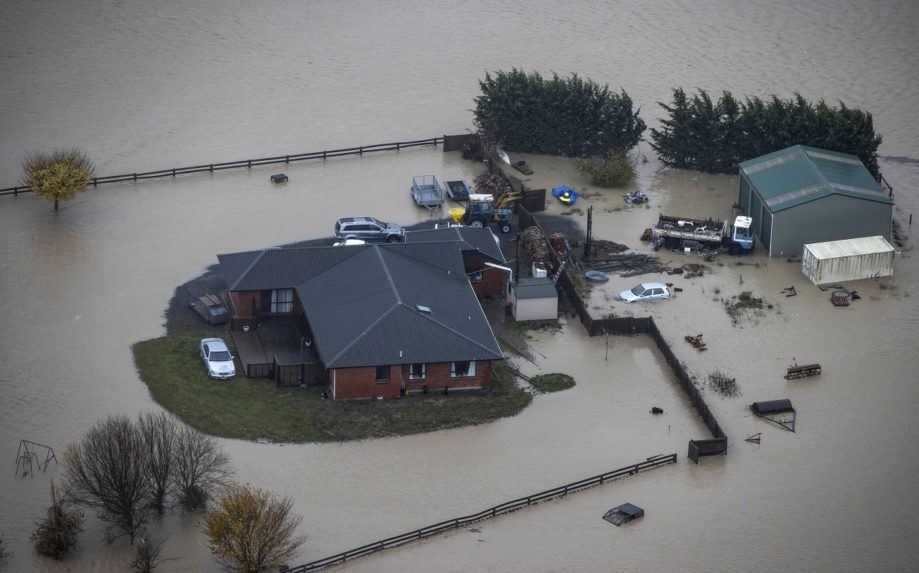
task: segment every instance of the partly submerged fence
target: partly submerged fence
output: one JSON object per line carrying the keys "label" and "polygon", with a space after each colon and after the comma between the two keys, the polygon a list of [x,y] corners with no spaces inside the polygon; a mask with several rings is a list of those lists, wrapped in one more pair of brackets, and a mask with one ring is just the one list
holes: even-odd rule
{"label": "partly submerged fence", "polygon": [[[281,155],[216,163],[204,164],[151,171],[96,177],[90,181],[93,186],[111,183],[129,182],[199,173],[212,173],[229,169],[250,168],[264,165],[279,164],[287,164],[302,161],[320,159],[324,160],[337,157],[360,155],[385,151],[394,151],[425,146],[436,146],[443,143],[448,135],[424,139],[394,142],[305,153]],[[31,187],[24,185],[0,188],[0,195],[17,195],[31,192]]]}
{"label": "partly submerged fence", "polygon": [[582,490],[663,466],[677,463],[677,453],[667,455],[655,456],[644,461],[587,478],[494,506],[473,514],[444,521],[385,539],[302,565],[282,570],[288,573],[309,573],[385,550],[395,548],[451,530],[455,530],[473,523],[501,516],[538,503],[565,496]]}

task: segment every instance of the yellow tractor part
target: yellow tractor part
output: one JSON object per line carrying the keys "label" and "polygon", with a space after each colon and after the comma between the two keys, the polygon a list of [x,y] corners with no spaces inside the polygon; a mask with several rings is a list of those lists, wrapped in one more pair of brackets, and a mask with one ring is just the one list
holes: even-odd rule
{"label": "yellow tractor part", "polygon": [[518,192],[507,192],[502,195],[496,202],[495,206],[498,208],[505,208],[509,206],[522,198],[522,194]]}
{"label": "yellow tractor part", "polygon": [[453,207],[448,210],[449,218],[455,223],[459,223],[462,219],[465,213],[465,209],[461,207]]}

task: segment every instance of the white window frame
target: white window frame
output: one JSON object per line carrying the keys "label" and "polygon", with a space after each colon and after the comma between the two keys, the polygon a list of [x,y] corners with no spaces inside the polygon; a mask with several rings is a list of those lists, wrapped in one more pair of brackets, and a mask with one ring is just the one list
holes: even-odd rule
{"label": "white window frame", "polygon": [[[411,380],[422,380],[426,378],[426,363],[414,363],[409,365],[409,374],[408,378]],[[413,375],[412,371],[412,367],[420,364],[421,368],[421,375],[419,376]]]}
{"label": "white window frame", "polygon": [[457,362],[450,362],[450,378],[458,378],[473,377],[476,375],[475,360],[470,360],[468,361],[461,361],[464,362],[468,362],[468,368],[466,373],[461,375],[456,373],[456,366]]}
{"label": "white window frame", "polygon": [[287,314],[293,312],[293,289],[275,289],[271,291],[270,312],[274,314]]}

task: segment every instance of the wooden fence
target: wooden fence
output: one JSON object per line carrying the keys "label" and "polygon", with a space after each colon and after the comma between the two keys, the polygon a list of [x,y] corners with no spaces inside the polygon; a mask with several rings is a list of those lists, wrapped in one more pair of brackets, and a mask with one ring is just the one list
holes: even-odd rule
{"label": "wooden fence", "polygon": [[[436,146],[444,142],[445,135],[426,139],[396,142],[295,154],[282,155],[216,163],[204,164],[151,171],[106,176],[93,178],[91,184],[95,186],[111,183],[130,182],[197,173],[212,173],[229,169],[250,168],[264,165],[279,164],[287,164],[301,161],[360,155],[385,151],[399,151],[403,149],[426,146]],[[0,196],[9,195],[15,196],[32,191],[29,186],[13,186],[0,189]]]}
{"label": "wooden fence", "polygon": [[473,514],[447,520],[372,543],[302,565],[281,570],[287,573],[309,573],[389,549],[395,548],[484,520],[507,514],[538,503],[565,496],[582,490],[663,466],[677,463],[677,453],[651,457],[644,461],[607,472],[497,505]]}

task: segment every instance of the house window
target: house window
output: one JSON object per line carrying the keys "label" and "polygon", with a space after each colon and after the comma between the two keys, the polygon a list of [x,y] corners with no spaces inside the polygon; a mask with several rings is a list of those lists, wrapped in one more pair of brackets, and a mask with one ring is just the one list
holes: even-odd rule
{"label": "house window", "polygon": [[469,273],[469,279],[471,283],[478,283],[482,281],[483,277],[483,272],[481,271],[477,271],[475,272]]}
{"label": "house window", "polygon": [[458,361],[451,363],[450,372],[451,377],[470,377],[475,376],[475,361]]}
{"label": "house window", "polygon": [[293,309],[293,289],[278,289],[271,291],[270,313],[290,313]]}
{"label": "house window", "polygon": [[414,363],[410,365],[409,374],[409,379],[424,379],[426,376],[426,365],[423,363]]}
{"label": "house window", "polygon": [[376,371],[375,378],[377,383],[387,383],[389,379],[390,371],[390,366],[377,366]]}

